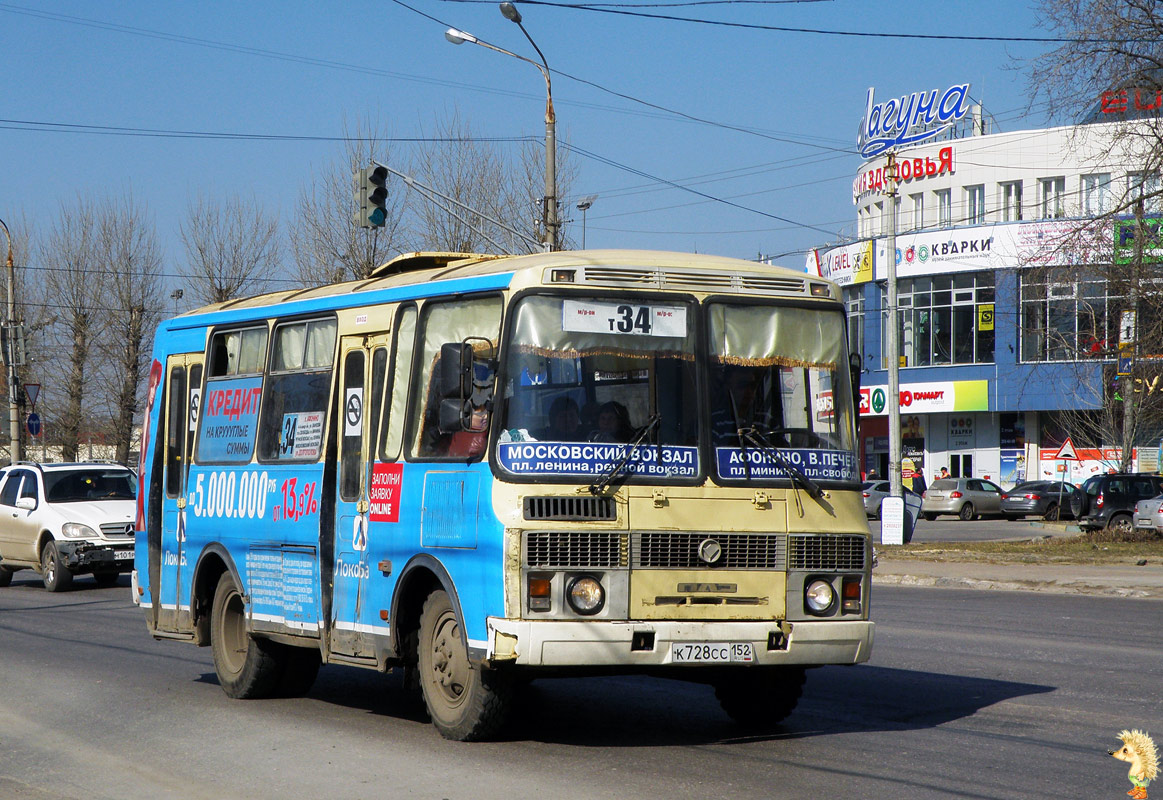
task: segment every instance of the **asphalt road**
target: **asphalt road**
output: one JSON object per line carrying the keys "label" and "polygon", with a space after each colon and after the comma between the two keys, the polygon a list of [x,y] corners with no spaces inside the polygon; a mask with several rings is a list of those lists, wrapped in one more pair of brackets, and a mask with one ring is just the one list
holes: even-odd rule
{"label": "asphalt road", "polygon": [[0,797],[6,800],[333,797],[354,798],[762,798],[854,797],[935,798],[1121,797],[1128,787],[1125,765],[1106,756],[1123,727],[1163,731],[1163,635],[1159,601],[878,586],[872,600],[878,635],[870,664],[812,670],[798,711],[767,736],[745,735],[722,714],[709,688],[646,677],[536,681],[525,695],[518,718],[500,742],[469,744],[447,742],[403,699],[392,678],[350,668],[326,667],[308,697],[293,700],[231,701],[217,687],[208,649],[149,639],[140,611],[129,603],[126,583],[108,590],[80,578],[74,592],[48,595],[28,572],[0,591]]}
{"label": "asphalt road", "polygon": [[[964,522],[953,516],[940,516],[934,521],[919,519],[914,530],[912,543],[935,542],[957,542],[1031,538],[1036,536],[1061,535],[1067,533],[1068,520],[1061,524],[1045,524],[1037,517],[1014,520],[993,517]],[[869,519],[869,526],[873,534],[875,543],[880,543],[880,520]]]}

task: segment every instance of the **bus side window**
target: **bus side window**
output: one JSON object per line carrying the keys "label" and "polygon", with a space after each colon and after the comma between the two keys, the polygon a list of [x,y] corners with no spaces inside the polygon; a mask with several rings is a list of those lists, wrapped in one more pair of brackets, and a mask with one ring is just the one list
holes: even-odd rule
{"label": "bus side window", "polygon": [[171,369],[169,393],[170,400],[166,432],[166,475],[165,480],[166,496],[173,498],[180,494],[187,423],[186,411],[187,393],[185,367],[178,366]]}
{"label": "bus side window", "polygon": [[406,407],[415,346],[415,334],[417,311],[415,306],[407,306],[399,312],[396,333],[393,342],[393,375],[391,387],[391,394],[384,406],[385,417],[381,426],[383,439],[379,457],[384,461],[395,461],[399,459],[402,447]]}
{"label": "bus side window", "polygon": [[409,431],[410,450],[422,459],[443,456],[448,439],[439,433],[439,417],[440,395],[437,370],[442,344],[470,340],[487,340],[495,344],[499,334],[503,301],[497,295],[451,302],[429,303],[424,306],[420,334],[422,344],[417,374],[413,376],[412,406],[409,418]]}
{"label": "bus side window", "polygon": [[316,462],[323,456],[323,433],[328,409],[336,336],[336,322],[333,318],[282,324],[275,331],[269,378],[263,391],[259,443],[259,459],[266,461],[281,461]]}

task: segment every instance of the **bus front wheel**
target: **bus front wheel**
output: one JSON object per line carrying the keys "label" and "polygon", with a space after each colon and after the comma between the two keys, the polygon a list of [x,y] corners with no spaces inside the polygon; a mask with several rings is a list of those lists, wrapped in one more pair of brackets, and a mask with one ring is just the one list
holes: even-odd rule
{"label": "bus front wheel", "polygon": [[805,670],[801,667],[769,667],[765,668],[743,668],[726,673],[714,683],[716,695],[723,710],[739,725],[752,729],[767,728],[779,722],[792,713],[798,703],[805,679]]}
{"label": "bus front wheel", "polygon": [[283,665],[270,642],[253,638],[248,634],[245,610],[242,595],[231,574],[225,571],[217,584],[212,606],[210,627],[212,652],[216,672],[223,691],[230,697],[237,699],[252,699],[272,696],[276,692],[283,674]]}
{"label": "bus front wheel", "polygon": [[493,734],[503,725],[511,704],[511,682],[506,675],[470,663],[460,623],[447,593],[435,590],[426,600],[420,618],[418,645],[418,664],[419,680],[427,709],[434,725],[445,738],[462,741],[480,740]]}

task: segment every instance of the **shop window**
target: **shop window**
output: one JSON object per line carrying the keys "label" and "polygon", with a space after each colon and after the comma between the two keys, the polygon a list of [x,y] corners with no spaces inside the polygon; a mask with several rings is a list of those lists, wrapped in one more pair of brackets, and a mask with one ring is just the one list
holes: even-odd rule
{"label": "shop window", "polygon": [[[992,272],[960,273],[899,280],[898,285],[898,305],[901,351],[907,366],[989,363],[994,361],[994,280]],[[882,308],[887,308],[886,292],[882,286]]]}
{"label": "shop window", "polygon": [[1118,312],[1125,304],[1125,296],[1110,291],[1110,285],[1098,276],[1077,277],[1074,271],[1064,268],[1021,277],[1020,347],[1021,359],[1027,362],[1080,360],[1094,358],[1111,358],[1112,348],[1118,339],[1117,323]]}

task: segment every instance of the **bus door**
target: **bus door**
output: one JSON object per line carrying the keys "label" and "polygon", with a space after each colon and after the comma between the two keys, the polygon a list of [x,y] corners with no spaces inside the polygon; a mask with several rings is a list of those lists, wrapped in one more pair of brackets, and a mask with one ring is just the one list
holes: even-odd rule
{"label": "bus door", "polygon": [[[156,626],[162,631],[178,631],[181,627],[190,628],[189,607],[182,607],[180,585],[190,567],[186,564],[185,537],[188,474],[200,403],[203,353],[173,355],[167,360],[166,385],[167,404],[164,415],[164,433],[157,438],[165,446],[164,463],[162,514],[163,526],[160,553],[160,578],[155,597],[160,604]],[[179,619],[184,611],[184,626],[179,624]]]}
{"label": "bus door", "polygon": [[338,449],[339,466],[336,487],[336,524],[334,530],[335,565],[333,586],[331,651],[354,656],[374,657],[372,634],[376,625],[366,608],[369,581],[374,564],[369,553],[369,485],[384,389],[389,335],[385,334],[342,337],[340,348],[342,377],[339,396]]}

